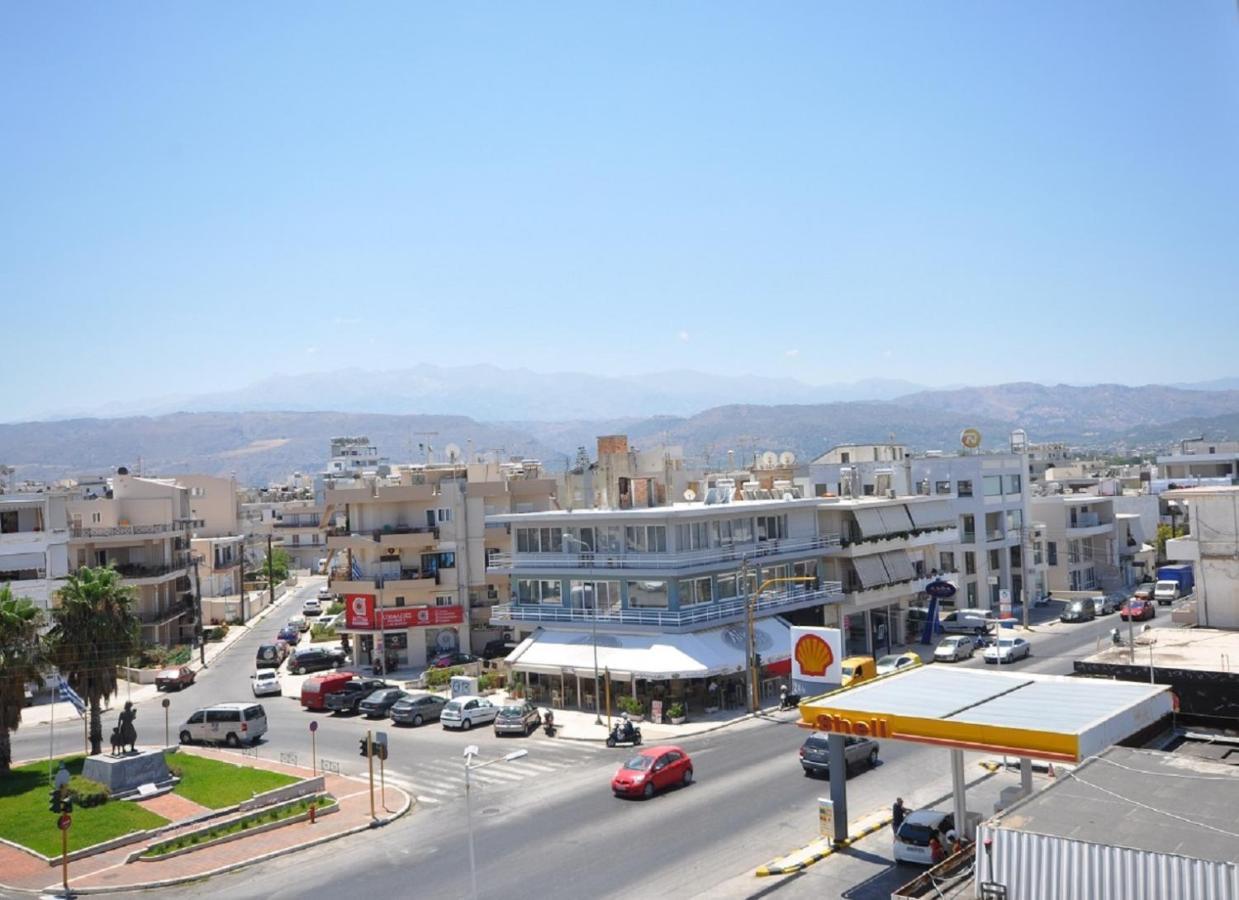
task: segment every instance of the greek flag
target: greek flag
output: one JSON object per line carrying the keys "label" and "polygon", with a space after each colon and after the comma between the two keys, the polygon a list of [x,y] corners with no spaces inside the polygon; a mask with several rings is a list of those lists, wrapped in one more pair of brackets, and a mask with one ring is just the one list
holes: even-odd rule
{"label": "greek flag", "polygon": [[363,577],[362,569],[358,559],[354,556],[351,556],[350,572],[352,580],[360,581]]}
{"label": "greek flag", "polygon": [[85,715],[86,705],[78,693],[72,689],[62,676],[57,676],[57,691],[58,699],[71,703],[79,715]]}

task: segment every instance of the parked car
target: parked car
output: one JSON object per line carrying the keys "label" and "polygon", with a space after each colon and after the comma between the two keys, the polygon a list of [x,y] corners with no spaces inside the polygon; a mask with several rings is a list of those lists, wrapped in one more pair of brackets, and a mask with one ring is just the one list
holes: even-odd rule
{"label": "parked car", "polygon": [[1084,600],[1076,599],[1069,602],[1060,615],[1060,621],[1065,623],[1094,621],[1096,615],[1094,603],[1091,599]]}
{"label": "parked car", "polygon": [[198,710],[191,715],[181,727],[179,737],[180,743],[210,742],[223,743],[235,747],[243,743],[251,743],[267,731],[267,721],[264,709],[259,703],[220,703]]}
{"label": "parked car", "polygon": [[919,655],[909,652],[887,655],[878,659],[876,663],[876,674],[880,676],[896,671],[900,671],[922,665]]}
{"label": "parked car", "polygon": [[494,640],[487,642],[483,650],[482,657],[485,660],[489,660],[506,657],[515,649],[517,645],[514,641],[506,640]]}
{"label": "parked car", "polygon": [[288,670],[295,674],[303,674],[314,671],[320,671],[338,667],[347,661],[347,657],[341,649],[335,648],[308,647],[302,650],[294,651],[288,662]]}
{"label": "parked car", "polygon": [[[817,732],[809,733],[799,752],[801,765],[806,776],[822,776],[829,777],[829,766],[828,734]],[[845,775],[862,766],[874,767],[878,764],[879,746],[877,741],[865,737],[845,736],[844,741],[844,753],[847,771]]]}
{"label": "parked car", "polygon": [[841,661],[842,687],[850,687],[876,677],[876,663],[872,657],[866,656],[855,656],[845,658]]}
{"label": "parked car", "polygon": [[315,598],[308,598],[303,602],[302,613],[303,617],[318,617],[323,611],[319,600]]}
{"label": "parked car", "polygon": [[989,632],[993,626],[993,620],[972,611],[956,610],[949,614],[941,620],[941,629],[947,633],[961,633],[979,635]]}
{"label": "parked car", "polygon": [[278,632],[278,639],[283,641],[295,647],[299,642],[300,638],[300,633],[298,628],[291,625],[287,625]]}
{"label": "parked car", "polygon": [[324,674],[308,678],[302,683],[300,698],[301,705],[306,709],[315,710],[324,710],[327,696],[340,690],[354,677],[350,672],[332,671]]}
{"label": "parked car", "polygon": [[1132,596],[1137,599],[1152,601],[1154,598],[1155,582],[1146,582],[1137,586]]}
{"label": "parked car", "polygon": [[187,666],[163,669],[157,673],[155,682],[157,690],[181,690],[194,683],[196,672]]}
{"label": "parked car", "polygon": [[323,586],[318,589],[317,598],[320,603],[330,603],[334,601],[334,595],[328,586]]}
{"label": "parked car", "polygon": [[327,695],[324,702],[325,708],[334,712],[357,712],[361,702],[375,692],[384,689],[388,689],[393,686],[381,679],[370,677],[354,676],[337,690]]}
{"label": "parked car", "polygon": [[382,718],[387,716],[396,702],[408,696],[407,692],[397,688],[384,688],[367,695],[358,705],[358,711],[367,718]]}
{"label": "parked car", "polygon": [[1096,616],[1108,615],[1116,611],[1123,601],[1112,594],[1110,595],[1097,595],[1091,598],[1094,610]]}
{"label": "parked car", "polygon": [[308,619],[301,615],[297,615],[288,620],[287,626],[295,629],[299,633],[303,633],[309,630],[312,624]]}
{"label": "parked car", "polygon": [[614,796],[639,796],[649,799],[658,790],[678,785],[687,787],[693,781],[693,766],[690,756],[679,747],[666,745],[642,748],[622,765],[610,782]]}
{"label": "parked car", "polygon": [[1023,658],[1029,657],[1031,653],[1031,645],[1022,637],[1000,637],[989,646],[985,648],[983,656],[986,663],[1007,664]]}
{"label": "parked car", "polygon": [[262,669],[251,675],[252,691],[255,697],[274,695],[278,696],[282,694],[282,689],[278,674],[274,669]]}
{"label": "parked car", "polygon": [[282,641],[277,643],[269,643],[260,645],[257,651],[256,662],[256,668],[278,668],[287,656],[287,643]]}
{"label": "parked car", "polygon": [[419,726],[426,722],[438,720],[442,711],[448,702],[448,698],[435,694],[423,692],[416,692],[407,695],[395,703],[391,709],[391,718],[394,723]]}
{"label": "parked car", "polygon": [[443,654],[435,658],[431,667],[440,668],[448,668],[454,666],[464,665],[476,661],[476,657],[463,653],[456,652]]}
{"label": "parked car", "polygon": [[529,700],[517,703],[509,703],[500,708],[494,720],[493,728],[496,736],[503,734],[518,734],[527,735],[538,728],[542,720],[540,712]]}
{"label": "parked car", "polygon": [[1145,621],[1156,617],[1156,603],[1150,599],[1141,599],[1133,597],[1124,602],[1119,613],[1121,620]]}
{"label": "parked car", "polygon": [[935,837],[945,847],[945,835],[954,828],[953,814],[936,810],[915,810],[907,815],[897,831],[893,841],[893,857],[898,862],[907,862],[925,865],[932,865],[941,860],[934,859],[930,846],[931,839]]}
{"label": "parked car", "polygon": [[440,714],[440,723],[445,728],[458,728],[469,731],[473,726],[491,722],[497,717],[498,709],[490,700],[477,696],[465,695],[454,698],[447,703]]}
{"label": "parked car", "polygon": [[952,635],[943,639],[934,650],[934,661],[955,661],[971,658],[978,648],[972,636],[965,635]]}

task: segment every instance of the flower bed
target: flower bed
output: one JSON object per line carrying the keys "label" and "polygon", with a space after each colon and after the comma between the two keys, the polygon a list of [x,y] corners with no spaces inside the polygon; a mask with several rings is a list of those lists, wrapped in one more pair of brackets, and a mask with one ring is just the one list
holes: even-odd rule
{"label": "flower bed", "polygon": [[174,838],[154,844],[137,854],[136,859],[143,861],[158,861],[242,837],[260,833],[268,830],[308,819],[311,804],[316,805],[316,815],[323,815],[338,811],[336,799],[327,793],[313,798],[303,798],[267,809],[246,814],[233,819],[183,833]]}

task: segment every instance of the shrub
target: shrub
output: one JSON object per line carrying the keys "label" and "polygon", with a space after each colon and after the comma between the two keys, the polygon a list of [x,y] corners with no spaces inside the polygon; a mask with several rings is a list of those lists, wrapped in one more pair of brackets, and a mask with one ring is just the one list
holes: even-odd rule
{"label": "shrub", "polygon": [[425,676],[427,686],[434,688],[446,686],[450,681],[451,677],[455,675],[459,675],[464,673],[464,668],[459,666],[445,668],[433,668],[426,671]]}
{"label": "shrub", "polygon": [[336,601],[328,605],[325,614],[328,615],[334,615],[343,613],[345,610],[344,602]]}
{"label": "shrub", "polygon": [[311,627],[310,633],[312,642],[332,640],[338,637],[336,629],[331,626],[325,626],[316,624]]}
{"label": "shrub", "polygon": [[204,640],[210,642],[221,641],[228,632],[229,628],[228,624],[222,624],[215,627],[208,629],[204,632]]}
{"label": "shrub", "polygon": [[685,710],[682,704],[683,703],[675,702],[668,707],[667,712],[668,717],[673,718],[679,718],[685,716]]}
{"label": "shrub", "polygon": [[620,696],[617,700],[617,705],[622,712],[626,712],[630,715],[639,715],[643,713],[644,707],[641,701],[626,695]]}
{"label": "shrub", "polygon": [[97,782],[78,775],[72,775],[68,785],[68,792],[69,796],[75,804],[85,808],[100,806],[106,803],[109,798],[108,788]]}

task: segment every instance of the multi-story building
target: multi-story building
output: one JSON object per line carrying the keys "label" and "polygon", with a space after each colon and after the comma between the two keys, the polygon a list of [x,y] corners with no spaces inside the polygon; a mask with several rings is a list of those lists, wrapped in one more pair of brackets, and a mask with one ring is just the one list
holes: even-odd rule
{"label": "multi-story building", "polygon": [[1203,439],[1190,439],[1179,442],[1177,452],[1157,457],[1158,481],[1194,484],[1201,482],[1239,484],[1239,441],[1207,441]]}
{"label": "multi-story building", "polygon": [[423,667],[438,654],[459,649],[479,651],[487,641],[504,636],[502,629],[491,624],[490,607],[507,597],[508,581],[504,575],[488,571],[487,560],[510,550],[512,539],[508,529],[487,517],[508,513],[551,509],[555,503],[555,481],[544,476],[536,460],[517,463],[401,466],[390,474],[335,480],[326,491],[322,521],[332,523],[327,532],[332,587],[346,602],[345,625],[339,630],[348,635],[358,663],[377,662],[376,640],[403,666]]}
{"label": "multi-story building", "polygon": [[1045,526],[1044,536],[1049,590],[1079,591],[1094,590],[1116,591],[1132,582],[1131,562],[1135,556],[1129,552],[1126,570],[1120,566],[1120,550],[1130,551],[1126,539],[1130,528],[1138,528],[1138,516],[1132,516],[1124,525],[1124,541],[1120,549],[1113,498],[1087,494],[1059,494],[1032,498],[1032,516]]}
{"label": "multi-story building", "polygon": [[136,611],[142,623],[142,639],[149,643],[171,645],[185,638],[193,621],[189,550],[193,522],[188,489],[172,480],[136,477],[122,467],[110,481],[110,489],[104,497],[70,499],[66,505],[70,528],[69,563],[71,570],[86,566],[114,565],[127,585],[133,588],[137,598]]}
{"label": "multi-story building", "polygon": [[584,447],[580,448],[574,465],[564,473],[561,505],[567,508],[624,509],[661,506],[681,500],[686,490],[697,490],[699,477],[686,467],[682,447],[658,447],[642,451],[630,446],[626,435],[608,435],[597,437],[597,459],[594,463],[589,460]]}
{"label": "multi-story building", "polygon": [[1162,495],[1179,503],[1188,513],[1189,535],[1166,541],[1166,558],[1176,562],[1191,562],[1194,568],[1197,624],[1207,628],[1239,629],[1239,486],[1216,486],[1169,491]]}
{"label": "multi-story building", "polygon": [[345,436],[331,439],[329,463],[322,475],[323,482],[329,483],[336,479],[348,479],[361,476],[378,474],[381,467],[389,467],[391,462],[385,457],[380,456],[378,448],[365,436]]}
{"label": "multi-story building", "polygon": [[46,612],[54,606],[54,595],[59,583],[69,572],[67,503],[68,497],[64,492],[47,491],[0,493],[0,583],[7,583],[15,596],[28,598]]}
{"label": "multi-story building", "polygon": [[194,527],[191,543],[191,561],[197,561],[197,574],[203,598],[236,597],[238,601],[232,617],[244,616],[246,612],[239,601],[242,592],[245,540],[241,527],[239,495],[235,478],[200,475],[180,475],[174,480],[188,491]]}
{"label": "multi-story building", "polygon": [[323,522],[324,504],[314,498],[312,492],[277,488],[266,488],[246,492],[242,508],[243,529],[251,550],[249,556],[256,561],[265,556],[268,538],[288,553],[293,567],[318,572],[319,562],[327,556],[325,529]]}

